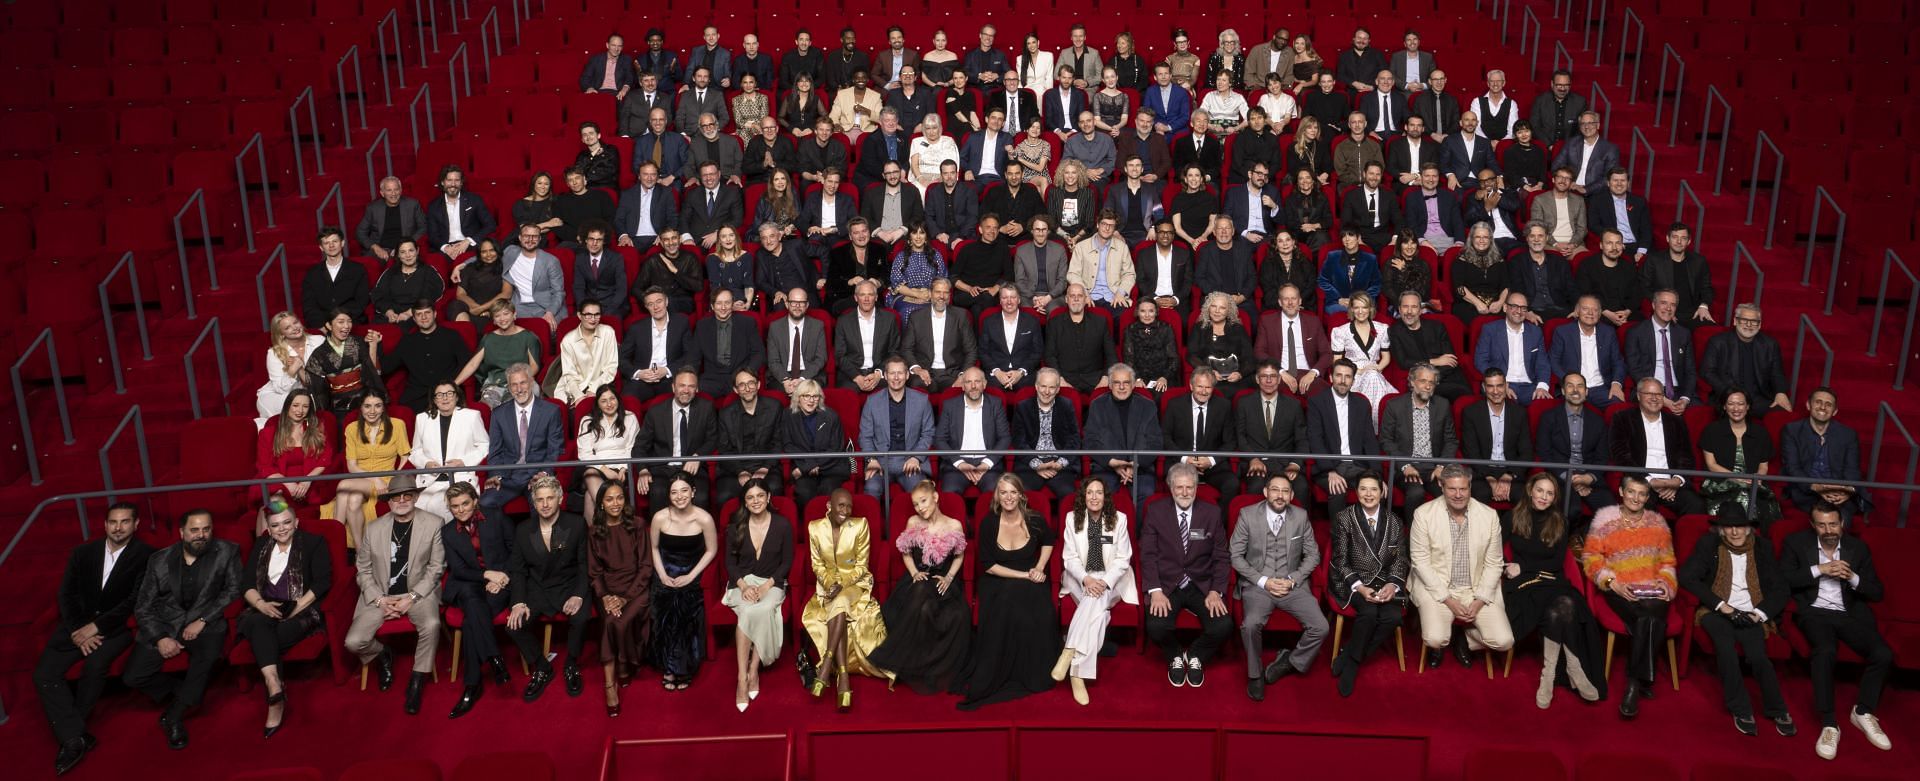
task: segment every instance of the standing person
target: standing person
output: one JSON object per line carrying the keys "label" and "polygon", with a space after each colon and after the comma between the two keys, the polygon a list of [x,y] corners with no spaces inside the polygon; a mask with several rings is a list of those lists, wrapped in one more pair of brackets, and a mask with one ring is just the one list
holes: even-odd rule
{"label": "standing person", "polygon": [[684,471],[667,478],[667,505],[655,513],[650,525],[654,578],[651,652],[654,666],[663,672],[663,688],[680,692],[690,687],[692,676],[704,658],[707,639],[706,609],[701,579],[718,554],[716,525],[708,512],[694,504],[695,487]]}
{"label": "standing person", "polygon": [[587,529],[582,517],[563,511],[564,492],[556,478],[541,472],[529,481],[527,491],[534,517],[520,523],[515,534],[511,569],[512,605],[506,623],[509,635],[531,670],[522,700],[529,703],[538,699],[554,678],[553,666],[532,629],[536,622],[543,619],[565,624],[567,653],[563,674],[568,696],[577,698],[585,688],[578,665],[584,643],[587,623],[593,613],[585,607],[590,594]]}
{"label": "standing person", "polygon": [[1086,681],[1096,678],[1098,660],[1115,603],[1140,604],[1131,565],[1132,555],[1129,519],[1111,505],[1106,481],[1095,478],[1082,478],[1071,509],[1063,521],[1062,554],[1063,575],[1059,593],[1074,599],[1076,606],[1065,637],[1064,648],[1051,673],[1054,680],[1069,679],[1075,701],[1084,706],[1089,703]]}
{"label": "standing person", "polygon": [[356,655],[363,666],[373,666],[381,692],[388,691],[394,680],[393,652],[377,639],[377,632],[386,622],[405,617],[413,624],[417,635],[415,656],[403,707],[408,716],[419,713],[426,683],[433,677],[441,623],[438,585],[446,568],[441,517],[415,509],[419,491],[410,473],[394,478],[377,498],[389,503],[389,512],[369,522],[356,550],[356,583],[359,594],[345,641],[346,650]]}
{"label": "standing person", "polygon": [[[111,665],[135,642],[126,620],[134,613],[135,597],[154,549],[135,535],[139,522],[136,505],[118,501],[107,510],[103,536],[74,547],[61,579],[57,599],[57,619],[31,677],[59,749],[54,761],[55,775],[62,775],[74,768],[98,743],[86,729],[86,721],[105,686]],[[84,662],[77,687],[68,685],[66,673],[74,664]]]}
{"label": "standing person", "polygon": [[[1523,497],[1513,509],[1504,535],[1512,560],[1504,565],[1502,582],[1508,616],[1516,639],[1527,637],[1538,627],[1544,644],[1544,665],[1535,698],[1536,705],[1544,711],[1550,704],[1563,665],[1566,679],[1585,701],[1592,702],[1606,697],[1603,664],[1595,658],[1599,630],[1583,596],[1564,569],[1574,530],[1561,509],[1559,477],[1541,471],[1528,479]],[[1597,683],[1585,672],[1589,669],[1603,671]]]}
{"label": "standing person", "polygon": [[[211,511],[197,509],[188,511],[177,524],[180,542],[152,554],[138,590],[134,612],[139,632],[122,679],[127,686],[140,691],[157,703],[168,703],[158,722],[171,750],[186,749],[189,737],[183,723],[187,712],[199,705],[225,643],[228,627],[224,612],[239,594],[242,581],[239,546],[213,536]],[[183,653],[189,658],[186,672],[181,678],[161,671],[165,662]]]}
{"label": "standing person", "polygon": [[[1292,485],[1283,472],[1269,473],[1264,489],[1265,503],[1247,506],[1241,512],[1230,543],[1232,566],[1241,579],[1237,597],[1243,601],[1243,615],[1239,628],[1247,659],[1249,699],[1263,701],[1266,686],[1293,672],[1305,673],[1311,666],[1327,633],[1328,624],[1308,581],[1322,558],[1305,510],[1293,504]],[[1263,668],[1263,636],[1270,616],[1275,609],[1286,613],[1302,624],[1302,636],[1294,648],[1282,650]]]}
{"label": "standing person", "polygon": [[1675,552],[1667,521],[1647,506],[1653,491],[1646,478],[1629,472],[1621,477],[1620,504],[1599,510],[1590,524],[1582,555],[1582,565],[1587,578],[1626,625],[1631,644],[1628,660],[1628,685],[1618,708],[1623,720],[1637,716],[1639,700],[1651,691],[1657,671],[1657,655],[1661,640],[1666,636],[1668,610],[1678,593]]}
{"label": "standing person", "polygon": [[624,481],[607,480],[588,496],[598,522],[589,521],[587,545],[587,571],[603,615],[600,638],[606,711],[610,718],[619,716],[621,703],[618,688],[623,688],[646,659],[651,619],[650,608],[651,587],[654,575],[650,560],[649,533],[640,525]]}
{"label": "standing person", "polygon": [[1867,602],[1882,600],[1885,593],[1866,543],[1857,537],[1844,535],[1845,524],[1838,508],[1823,501],[1812,508],[1812,528],[1788,537],[1780,552],[1782,568],[1797,605],[1795,619],[1809,643],[1815,706],[1822,727],[1816,745],[1816,755],[1829,760],[1835,758],[1840,735],[1834,711],[1833,671],[1839,644],[1844,643],[1867,662],[1855,703],[1850,712],[1850,720],[1876,749],[1891,750],[1891,745],[1875,714],[1895,654],[1882,637]]}
{"label": "standing person", "polygon": [[735,705],[742,713],[760,692],[760,670],[773,664],[780,654],[784,633],[782,606],[788,587],[788,574],[794,565],[793,521],[769,510],[770,495],[766,481],[756,477],[745,485],[739,510],[727,521],[725,566],[728,587],[721,602],[734,610],[737,618],[734,640],[737,664]]}
{"label": "standing person", "polygon": [[[1149,594],[1148,615],[1144,622],[1148,637],[1168,660],[1168,681],[1177,687],[1203,685],[1203,668],[1234,627],[1224,597],[1230,576],[1228,541],[1218,505],[1195,502],[1199,471],[1189,464],[1181,463],[1169,468],[1167,482],[1173,498],[1156,503],[1147,510],[1142,529],[1141,559],[1143,579]],[[1175,637],[1178,610],[1193,613],[1201,625],[1201,637],[1183,650]]]}
{"label": "standing person", "polygon": [[[900,552],[904,574],[881,609],[887,635],[868,655],[869,663],[923,694],[956,691],[969,656],[972,632],[971,615],[963,586],[961,568],[967,543],[962,522],[940,512],[937,490],[931,481],[922,481],[910,491],[913,513],[906,528],[895,536],[895,547]],[[850,692],[844,683],[846,667],[840,669],[841,707],[850,705]]]}
{"label": "standing person", "polygon": [[1352,633],[1344,647],[1336,651],[1331,664],[1341,697],[1352,696],[1360,664],[1380,648],[1403,623],[1411,565],[1405,546],[1406,528],[1401,518],[1384,504],[1385,484],[1380,474],[1368,470],[1356,479],[1357,502],[1333,518],[1328,580],[1329,594],[1335,608],[1353,610]]}
{"label": "standing person", "polygon": [[279,669],[279,656],[301,640],[324,627],[324,618],[318,605],[332,586],[332,561],[325,539],[318,535],[298,530],[299,519],[281,497],[269,497],[266,533],[256,540],[242,575],[254,584],[241,595],[248,607],[237,619],[238,632],[247,639],[262,678],[269,718],[262,734],[269,739],[285,724],[286,686]]}
{"label": "standing person", "polygon": [[1713,642],[1715,658],[1723,690],[1723,704],[1733,717],[1736,730],[1748,736],[1758,735],[1751,703],[1741,672],[1742,658],[1752,670],[1761,690],[1763,712],[1781,736],[1792,737],[1798,731],[1787,709],[1771,660],[1766,656],[1765,641],[1788,600],[1788,587],[1769,543],[1757,533],[1746,511],[1738,503],[1724,506],[1713,519],[1714,533],[1703,538],[1679,570],[1679,584],[1699,601],[1694,620]]}
{"label": "standing person", "polygon": [[874,667],[868,660],[869,654],[885,640],[887,628],[883,621],[879,603],[871,597],[875,582],[870,567],[871,530],[866,518],[852,516],[852,494],[844,488],[836,488],[829,497],[826,516],[808,524],[809,559],[817,589],[802,611],[801,624],[811,639],[819,656],[818,676],[806,681],[812,696],[820,697],[830,677],[835,678],[840,708],[851,707],[849,672],[891,679],[891,675]]}
{"label": "standing person", "polygon": [[1029,509],[1021,480],[1011,475],[1001,475],[994,485],[991,509],[979,522],[978,572],[979,624],[972,655],[963,675],[961,711],[1046,691],[1054,685],[1048,670],[1061,655],[1051,587],[1047,582],[1048,561],[1054,549],[1054,535],[1037,513]]}

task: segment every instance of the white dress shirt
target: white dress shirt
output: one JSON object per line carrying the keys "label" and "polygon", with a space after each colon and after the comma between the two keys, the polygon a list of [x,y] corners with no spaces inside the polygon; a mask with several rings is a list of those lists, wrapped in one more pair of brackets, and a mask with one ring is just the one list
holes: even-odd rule
{"label": "white dress shirt", "polygon": [[928,311],[932,342],[932,353],[929,368],[935,370],[942,370],[946,368],[944,358],[945,322],[948,315],[942,312],[935,311],[930,307]]}
{"label": "white dress shirt", "polygon": [[462,231],[460,201],[457,197],[450,200],[443,197],[442,202],[448,218],[449,231],[447,245],[467,240]]}
{"label": "white dress shirt", "polygon": [[[1664,431],[1664,421],[1662,416],[1657,415],[1649,422],[1643,412],[1640,417],[1647,443],[1647,449],[1645,467],[1649,469],[1659,469],[1670,468]],[[1653,473],[1646,475],[1651,479],[1666,479],[1674,476],[1667,474]]]}

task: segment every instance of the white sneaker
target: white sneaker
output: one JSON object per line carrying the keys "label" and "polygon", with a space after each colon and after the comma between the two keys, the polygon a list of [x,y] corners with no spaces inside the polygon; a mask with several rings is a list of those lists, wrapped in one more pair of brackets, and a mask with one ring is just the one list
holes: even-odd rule
{"label": "white sneaker", "polygon": [[1850,719],[1853,725],[1863,733],[1872,745],[1882,750],[1891,750],[1891,742],[1879,725],[1877,718],[1871,714],[1862,714],[1855,709],[1851,712]]}
{"label": "white sneaker", "polygon": [[1824,727],[1820,733],[1815,746],[1816,753],[1821,759],[1832,760],[1837,756],[1837,747],[1840,737],[1840,733],[1837,727]]}

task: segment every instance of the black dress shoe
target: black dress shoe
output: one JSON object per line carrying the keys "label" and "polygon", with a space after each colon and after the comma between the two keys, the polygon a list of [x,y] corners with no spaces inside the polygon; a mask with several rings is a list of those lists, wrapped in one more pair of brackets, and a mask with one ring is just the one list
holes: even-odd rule
{"label": "black dress shoe", "polygon": [[1341,697],[1350,697],[1354,689],[1357,678],[1358,664],[1351,661],[1347,661],[1339,674],[1337,688]]}
{"label": "black dress shoe", "polygon": [[480,684],[468,684],[464,689],[460,698],[449,714],[448,719],[456,719],[471,711],[477,704],[485,688]]}
{"label": "black dress shoe", "polygon": [[1330,676],[1337,678],[1342,675],[1343,666],[1350,663],[1347,659],[1344,653],[1334,655],[1330,662]]}
{"label": "black dress shoe", "polygon": [[562,673],[566,691],[569,697],[577,697],[582,694],[584,686],[580,669],[575,664],[568,664],[563,669]]}
{"label": "black dress shoe", "polygon": [[486,659],[486,663],[492,672],[495,683],[500,686],[506,686],[510,683],[511,679],[508,669],[503,659],[497,655]]}
{"label": "black dress shoe", "polygon": [[189,741],[187,732],[183,725],[180,721],[168,718],[164,713],[160,718],[160,725],[167,740],[169,748],[173,750],[182,750],[187,747]]}
{"label": "black dress shoe", "polygon": [[97,744],[95,737],[90,734],[85,734],[79,738],[69,742],[60,749],[55,760],[55,776],[63,775],[76,767]]}
{"label": "black dress shoe", "polygon": [[1283,649],[1275,659],[1264,668],[1262,676],[1264,682],[1270,684],[1295,671],[1288,660],[1292,649]]}
{"label": "black dress shoe", "polygon": [[393,657],[390,650],[383,649],[373,662],[379,691],[384,692],[389,691],[394,681],[394,670]]}
{"label": "black dress shoe", "polygon": [[1464,667],[1471,667],[1472,663],[1472,653],[1466,642],[1463,638],[1456,638],[1451,644],[1451,649],[1453,657]]}
{"label": "black dress shoe", "polygon": [[429,679],[429,674],[418,672],[413,672],[410,677],[407,687],[405,699],[405,712],[409,715],[417,715],[421,709],[424,689]]}
{"label": "black dress shoe", "polygon": [[1630,680],[1620,702],[1619,709],[1620,716],[1624,719],[1631,719],[1637,716],[1638,704],[1642,691],[1641,685],[1638,681]]}
{"label": "black dress shoe", "polygon": [[536,701],[543,694],[545,689],[555,677],[551,669],[531,674],[523,695],[523,701],[530,703]]}
{"label": "black dress shoe", "polygon": [[1745,717],[1735,716],[1733,720],[1737,731],[1748,736],[1758,736],[1756,721],[1751,717]]}
{"label": "black dress shoe", "polygon": [[1441,649],[1427,649],[1425,663],[1429,669],[1439,668],[1442,658],[1442,653]]}
{"label": "black dress shoe", "polygon": [[1248,679],[1247,692],[1247,696],[1252,700],[1256,702],[1260,702],[1264,701],[1264,696],[1266,683],[1263,676],[1255,676]]}

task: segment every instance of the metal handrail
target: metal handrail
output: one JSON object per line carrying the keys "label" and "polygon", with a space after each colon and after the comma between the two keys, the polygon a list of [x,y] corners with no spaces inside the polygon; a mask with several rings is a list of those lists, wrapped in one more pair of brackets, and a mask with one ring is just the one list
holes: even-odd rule
{"label": "metal handrail", "polygon": [[193,420],[202,419],[202,412],[199,396],[198,382],[194,367],[194,355],[211,334],[213,341],[213,348],[217,366],[221,392],[220,403],[224,414],[229,414],[227,398],[231,393],[218,316],[213,316],[208,321],[183,355],[184,371]]}
{"label": "metal handrail", "polygon": [[1824,186],[1815,186],[1812,214],[1807,234],[1805,259],[1803,265],[1803,276],[1801,282],[1803,286],[1810,284],[1815,252],[1819,239],[1819,229],[1821,222],[1821,208],[1823,203],[1830,204],[1837,217],[1833,243],[1833,248],[1823,314],[1832,314],[1838,284],[1842,252],[1846,231],[1848,216]]}
{"label": "metal handrail", "polygon": [[[1653,173],[1655,158],[1655,149],[1647,139],[1639,126],[1634,126],[1631,133],[1629,159],[1627,168],[1633,181],[1639,183],[1642,195],[1650,200],[1652,196],[1654,180]],[[1646,164],[1644,174],[1640,172],[1639,153],[1643,147],[1646,152]]]}
{"label": "metal handrail", "polygon": [[1836,354],[1809,316],[1803,312],[1799,318],[1790,384],[1789,397],[1800,398],[1798,391],[1803,354],[1807,334],[1811,333],[1826,354],[1826,358],[1818,386],[1829,386],[1831,382],[1831,374]]}
{"label": "metal handrail", "polygon": [[1775,158],[1774,175],[1771,181],[1772,192],[1767,217],[1763,249],[1772,249],[1774,232],[1778,214],[1781,192],[1784,186],[1785,156],[1764,129],[1755,133],[1755,148],[1752,168],[1748,185],[1749,195],[1745,225],[1752,225],[1754,221],[1756,201],[1760,184],[1759,173],[1764,150],[1771,149]]}
{"label": "metal handrail", "polygon": [[[1643,21],[1631,7],[1625,7],[1623,11],[1620,32],[1620,48],[1617,56],[1616,77],[1616,87],[1629,86],[1629,103],[1638,103],[1638,96],[1640,65],[1643,58],[1646,28]],[[1634,38],[1632,80],[1631,86],[1627,83],[1628,41],[1630,25],[1637,28],[1637,34]]]}
{"label": "metal handrail", "polygon": [[[1530,55],[1529,75],[1531,80],[1539,81],[1538,62],[1541,46],[1540,40],[1543,26],[1531,6],[1524,6],[1518,31],[1519,41],[1519,54]],[[1528,34],[1529,23],[1533,29],[1530,45]]]}
{"label": "metal handrail", "polygon": [[1732,266],[1729,279],[1729,294],[1725,303],[1721,322],[1730,324],[1737,304],[1740,274],[1743,267],[1751,268],[1754,276],[1754,291],[1749,303],[1760,307],[1765,284],[1765,272],[1742,241],[1735,240],[1732,256]]}
{"label": "metal handrail", "polygon": [[268,303],[267,286],[267,274],[277,263],[279,267],[284,306],[283,311],[294,311],[294,298],[285,243],[280,243],[269,255],[255,275],[255,282],[261,320],[260,331],[265,332],[270,330],[273,311]]}
{"label": "metal handrail", "polygon": [[423,97],[427,102],[426,116],[427,132],[427,140],[431,142],[436,134],[433,121],[433,101],[430,90],[430,83],[422,83],[414,98],[409,102],[408,113],[413,151],[417,155],[420,151],[422,142],[419,131],[419,117],[418,108]]}
{"label": "metal handrail", "polygon": [[[337,61],[335,70],[338,100],[341,114],[341,127],[344,147],[349,150],[353,149],[351,113],[349,111],[349,96],[357,104],[360,130],[367,129],[366,106],[367,99],[362,71],[359,44],[357,43],[348,47]],[[353,67],[353,89],[349,90],[347,86],[345,66],[351,60]]]}
{"label": "metal handrail", "polygon": [[1589,103],[1601,117],[1602,125],[1602,137],[1610,136],[1611,120],[1613,116],[1611,101],[1597,78],[1590,85]]}
{"label": "metal handrail", "polygon": [[458,23],[459,11],[458,6],[460,0],[446,0],[450,10],[448,15],[449,23],[449,34],[455,36],[460,34]]}
{"label": "metal handrail", "polygon": [[[503,52],[500,33],[498,7],[490,8],[477,27],[483,65],[483,77],[487,82],[491,82],[491,59]],[[489,36],[489,27],[491,27],[491,36]]]}
{"label": "metal handrail", "polygon": [[[1896,430],[1908,444],[1909,452],[1904,482],[1910,485],[1915,482],[1916,469],[1920,467],[1920,446],[1888,402],[1882,399],[1877,408],[1874,439],[1866,472],[1868,479],[1873,481],[1878,475],[1885,425],[1890,418]],[[1909,514],[1911,495],[1902,491],[1897,526],[1904,528]]]}
{"label": "metal handrail", "polygon": [[1559,40],[1554,40],[1551,70],[1564,70],[1571,73],[1574,67],[1575,63],[1571,54],[1566,48],[1563,42]]}
{"label": "metal handrail", "polygon": [[255,153],[260,177],[260,189],[266,220],[266,228],[276,228],[271,203],[271,195],[264,150],[264,136],[259,132],[255,132],[235,156],[234,161],[247,250],[251,254],[255,249],[255,238],[250,203],[247,192],[248,182],[245,171],[245,158],[250,150]]}
{"label": "metal handrail", "polygon": [[44,343],[63,435],[63,444],[72,445],[75,441],[64,386],[65,382],[60,367],[52,327],[44,329],[31,341],[11,367],[10,375],[21,427],[22,437],[32,485],[40,485],[43,481],[39,463],[39,454],[33,432],[33,421],[22,375],[23,366]]}
{"label": "metal handrail", "polygon": [[[459,121],[459,106],[461,96],[472,97],[470,60],[466,42],[462,42],[448,57],[446,62],[449,81],[449,96],[451,122],[457,125]],[[456,60],[461,64],[460,70],[456,71],[454,67]]]}
{"label": "metal handrail", "polygon": [[1732,106],[1714,84],[1709,84],[1706,89],[1700,135],[1700,150],[1697,162],[1696,173],[1704,173],[1708,147],[1710,143],[1710,131],[1714,106],[1716,102],[1723,108],[1719,136],[1719,151],[1714,176],[1713,194],[1717,196],[1722,194],[1727,152],[1732,140],[1731,132],[1733,115]]}
{"label": "metal handrail", "polygon": [[1909,282],[1907,314],[1901,340],[1900,356],[1897,362],[1895,378],[1892,386],[1893,390],[1903,390],[1904,379],[1911,351],[1916,315],[1920,315],[1920,278],[1915,275],[1892,248],[1886,248],[1884,256],[1883,267],[1866,356],[1876,357],[1881,331],[1885,321],[1884,316],[1891,273],[1897,267]]}
{"label": "metal handrail", "polygon": [[[135,403],[125,413],[116,427],[98,450],[97,455],[107,500],[111,502],[116,501],[114,477],[109,453],[113,451],[119,437],[126,429],[130,422],[133,426],[142,477],[141,487],[152,487],[153,476],[141,408]],[[86,516],[84,503],[77,503],[82,522],[83,541],[87,532]]]}
{"label": "metal handrail", "polygon": [[1587,0],[1583,26],[1582,49],[1594,52],[1595,57],[1593,65],[1597,68],[1603,64],[1603,45],[1609,8],[1609,0],[1598,0],[1601,12],[1595,17],[1593,10],[1595,0]]}
{"label": "metal handrail", "polygon": [[[522,42],[521,21],[532,19],[531,0],[509,0],[512,12],[515,47],[518,47]],[[544,0],[542,7],[544,11]]]}
{"label": "metal handrail", "polygon": [[1552,13],[1553,18],[1561,19],[1563,23],[1561,34],[1570,34],[1572,21],[1572,0],[1553,0]]}
{"label": "metal handrail", "polygon": [[[380,179],[393,174],[393,158],[388,129],[383,126],[368,147],[364,156],[369,190],[369,198],[378,198],[378,183]],[[374,155],[376,151],[383,151],[386,164],[384,172],[376,176],[376,170],[374,166]]]}
{"label": "metal handrail", "polygon": [[[433,1],[426,0],[424,15],[422,9],[423,0],[413,0],[413,25],[416,31],[416,41],[420,54],[420,67],[427,67],[428,43],[431,42],[431,53],[439,54],[437,14]],[[429,38],[429,27],[432,33]],[[423,20],[426,26],[422,26]]]}
{"label": "metal handrail", "polygon": [[298,94],[288,109],[289,128],[293,149],[293,159],[296,165],[296,182],[300,199],[308,198],[307,179],[304,159],[301,152],[302,136],[300,132],[299,107],[304,102],[308,109],[308,125],[312,132],[310,145],[314,159],[315,175],[325,176],[321,138],[318,126],[313,87],[309,85]]}
{"label": "metal handrail", "polygon": [[[1686,63],[1670,43],[1662,44],[1660,76],[1654,92],[1656,113],[1653,122],[1654,127],[1660,126],[1664,120],[1671,120],[1669,143],[1669,147],[1676,146],[1681,122],[1680,116],[1686,72]],[[1666,111],[1666,95],[1667,77],[1670,62],[1677,65],[1674,83],[1672,106],[1671,112]]]}
{"label": "metal handrail", "polygon": [[108,359],[113,375],[116,394],[124,394],[126,390],[123,367],[120,356],[117,333],[108,293],[116,277],[125,270],[131,290],[136,324],[143,360],[153,360],[148,329],[145,319],[145,306],[133,252],[127,251],[122,256],[97,287],[108,352]]}
{"label": "metal handrail", "polygon": [[[397,9],[390,9],[375,27],[375,38],[378,48],[382,80],[384,105],[391,108],[394,104],[392,95],[395,89],[405,89],[405,60],[401,42]],[[392,41],[392,50],[388,48],[389,36]]]}
{"label": "metal handrail", "polygon": [[1511,8],[1511,0],[1492,0],[1492,18],[1499,22],[1501,45],[1507,45],[1509,37],[1509,23],[1512,17]]}
{"label": "metal handrail", "polygon": [[1706,211],[1703,203],[1688,180],[1683,178],[1678,181],[1676,194],[1675,215],[1674,220],[1679,223],[1685,212],[1686,202],[1691,201],[1695,208],[1695,215],[1692,223],[1693,246],[1702,247],[1704,242]]}
{"label": "metal handrail", "polygon": [[183,296],[188,319],[197,319],[194,289],[191,280],[191,266],[188,260],[186,240],[181,221],[188,209],[197,203],[210,290],[219,290],[218,276],[212,244],[213,238],[209,225],[204,188],[199,188],[194,191],[172,218],[179,266],[181,275]]}
{"label": "metal handrail", "polygon": [[[338,227],[344,230],[346,226],[346,218],[344,208],[344,198],[341,182],[335,181],[315,209],[315,227],[322,227],[330,225]],[[325,220],[325,213],[329,202],[333,202],[336,219],[330,223]]]}

